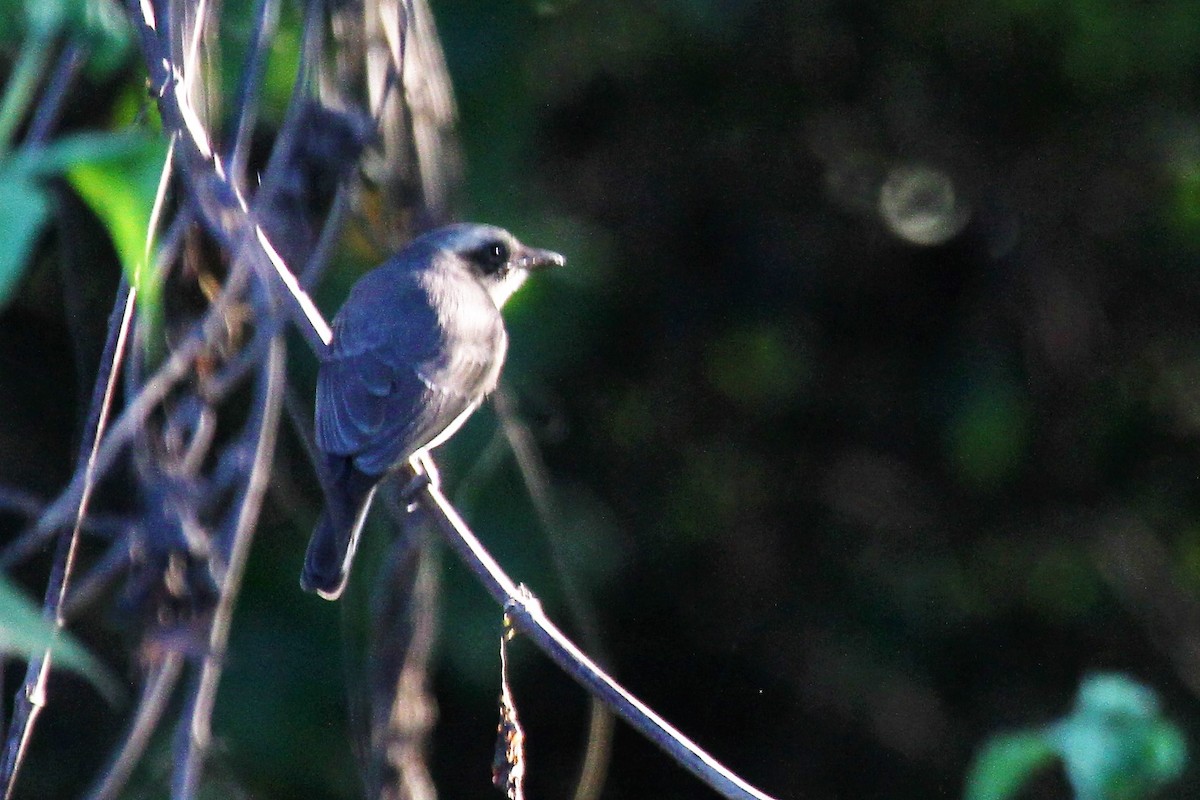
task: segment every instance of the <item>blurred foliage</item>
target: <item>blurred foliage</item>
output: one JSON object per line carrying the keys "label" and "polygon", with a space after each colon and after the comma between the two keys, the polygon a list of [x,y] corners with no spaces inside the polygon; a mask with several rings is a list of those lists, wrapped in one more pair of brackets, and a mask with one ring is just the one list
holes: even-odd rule
{"label": "blurred foliage", "polygon": [[[267,63],[258,90],[262,98],[258,111],[273,128],[279,125],[291,94],[300,59],[300,6],[288,2],[275,11],[278,17],[267,54]],[[233,4],[223,11],[221,18],[222,32],[219,42],[221,63],[227,67],[220,74],[222,97],[237,97],[242,77],[236,66],[243,63],[250,48],[254,31],[256,8],[254,3]],[[210,109],[211,114],[217,119],[230,110],[218,106]]]}
{"label": "blurred foliage", "polygon": [[[606,659],[639,695],[767,792],[785,797],[958,797],[977,744],[997,729],[1053,717],[1082,674],[1119,669],[1155,686],[1177,727],[1164,728],[1157,711],[1131,716],[1162,767],[1183,763],[1170,741],[1194,740],[1200,726],[1200,5],[1169,0],[901,0],[883,5],[828,0],[455,0],[434,3],[458,95],[469,171],[462,215],[511,227],[521,238],[568,254],[569,269],[530,283],[506,310],[512,340],[506,378],[538,440],[553,484],[567,560],[600,616]],[[235,621],[228,676],[219,697],[220,776],[213,795],[355,797],[351,728],[345,719],[340,626],[353,630],[353,612],[299,594],[296,573],[317,508],[315,483],[293,439],[281,442],[267,525],[260,533]],[[99,334],[77,312],[81,298],[106,311],[117,262],[104,250],[105,233],[67,220],[25,172],[0,183],[12,300],[0,316],[0,482],[48,491],[69,465],[78,403],[70,377]],[[435,766],[444,797],[488,797],[500,615],[454,562],[445,564]],[[563,582],[508,450],[482,412],[445,449],[445,477],[495,554],[566,626]],[[1101,775],[1141,733],[1127,728],[1110,747],[1081,744],[1093,733],[1092,696],[1125,690],[1087,682],[1075,710],[1051,728],[991,742],[996,796],[1083,797],[1083,774]],[[578,690],[517,642],[513,652],[514,695],[529,734],[531,796],[565,796],[582,744],[586,704]],[[75,794],[113,732],[106,709],[47,710],[47,728],[32,743],[30,783],[38,797]],[[608,797],[692,797],[699,790],[649,746],[620,731]],[[143,78],[137,69],[90,76],[64,120],[68,132],[145,115]],[[259,134],[269,136],[278,119],[271,110],[290,89],[298,6],[285,2],[273,48]],[[117,660],[120,615],[87,620],[103,655]],[[362,264],[339,267],[317,296],[331,313]],[[94,260],[65,274],[50,255],[78,240]],[[299,393],[311,391],[312,361],[297,348],[289,373]],[[1200,784],[1187,770],[1162,796],[1192,797]],[[12,75],[21,63],[19,24],[5,26]],[[221,59],[237,64],[246,42],[235,33],[221,42]],[[375,548],[388,537],[380,524],[369,530]],[[1102,753],[1090,768],[1070,753]]]}
{"label": "blurred foliage", "polygon": [[160,136],[127,136],[126,147],[101,158],[96,153],[69,168],[67,176],[71,186],[106,226],[129,284],[139,291],[139,302],[150,319],[154,317],[160,305],[161,277],[154,272],[153,253],[149,251],[146,234],[150,227],[151,215],[166,159],[167,149]]}
{"label": "blurred foliage", "polygon": [[0,301],[6,299],[20,278],[37,236],[49,217],[49,204],[38,187],[22,177],[7,175],[0,169],[0,225],[6,233],[3,247],[0,251]]}
{"label": "blurred foliage", "polygon": [[23,660],[41,656],[49,650],[52,655],[51,665],[80,674],[100,691],[110,703],[116,704],[122,693],[119,683],[110,671],[67,632],[57,629],[52,620],[44,618],[41,608],[36,605],[6,578],[0,575],[0,650],[6,657],[15,656]]}
{"label": "blurred foliage", "polygon": [[1016,796],[1024,783],[1056,757],[1061,759],[1077,800],[1134,800],[1147,797],[1166,784],[1178,779],[1186,763],[1186,744],[1182,731],[1161,717],[1158,700],[1153,691],[1120,674],[1094,674],[1083,679],[1072,714],[1044,729],[999,735],[988,742],[978,755],[967,778],[966,800],[1003,800]]}
{"label": "blurred foliage", "polygon": [[51,194],[46,182],[65,176],[107,226],[132,283],[145,290],[149,309],[157,305],[157,282],[145,273],[145,233],[166,148],[158,139],[133,133],[83,134],[64,137],[46,145],[24,148],[0,160],[0,228],[7,233],[0,246],[0,305],[5,302],[24,271],[39,236],[51,218]]}
{"label": "blurred foliage", "polygon": [[131,56],[132,34],[121,5],[113,0],[3,0],[0,4],[0,42],[9,47],[18,47],[24,52],[37,52],[43,57],[49,55],[52,42],[58,37],[65,36],[86,48],[88,55],[88,69],[93,78],[105,78],[126,63]]}
{"label": "blurred foliage", "polygon": [[[82,172],[93,168],[89,162],[110,157],[115,143],[118,150],[128,137],[67,139],[45,148],[40,141],[15,154],[8,154],[14,132],[37,100],[35,91],[44,74],[56,41],[65,37],[85,52],[84,64],[93,78],[101,79],[114,73],[128,58],[131,40],[130,29],[119,6],[109,0],[6,0],[0,3],[0,45],[18,52],[0,97],[0,188],[0,228],[6,232],[0,251],[0,307],[5,303],[24,270],[39,235],[51,217],[51,199],[42,182],[72,167]],[[110,216],[109,225],[122,221]]]}
{"label": "blurred foliage", "polygon": [[1055,751],[1040,731],[1000,735],[988,742],[977,757],[969,772],[964,800],[1002,800],[1016,796],[1027,780],[1034,773],[1053,762]]}

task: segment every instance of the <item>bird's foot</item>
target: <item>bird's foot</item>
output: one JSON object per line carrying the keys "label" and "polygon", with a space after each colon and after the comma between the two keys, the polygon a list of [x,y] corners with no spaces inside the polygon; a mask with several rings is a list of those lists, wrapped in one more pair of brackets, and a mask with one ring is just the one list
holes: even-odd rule
{"label": "bird's foot", "polygon": [[409,461],[410,477],[400,491],[400,499],[410,511],[416,504],[417,495],[428,486],[438,488],[440,484],[440,475],[436,465],[428,453],[422,453],[412,457]]}

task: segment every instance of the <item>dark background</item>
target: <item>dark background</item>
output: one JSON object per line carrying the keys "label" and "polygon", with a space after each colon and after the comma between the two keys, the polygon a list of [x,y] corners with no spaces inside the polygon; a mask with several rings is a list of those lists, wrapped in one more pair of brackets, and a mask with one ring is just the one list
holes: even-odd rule
{"label": "dark background", "polygon": [[[434,5],[458,96],[468,169],[462,216],[509,226],[523,240],[564,252],[569,268],[531,281],[510,306],[508,390],[538,442],[555,495],[554,524],[569,577],[554,569],[553,541],[538,520],[490,410],[478,414],[440,459],[468,517],[500,560],[573,633],[565,586],[572,582],[601,625],[603,658],[628,687],[752,783],[782,798],[959,798],[971,754],[992,733],[1061,716],[1086,672],[1118,669],[1153,687],[1194,742],[1200,715],[1200,449],[1200,7],[1189,1],[914,0],[884,3],[687,0],[445,0]],[[304,459],[284,441],[272,500],[250,564],[217,715],[216,796],[353,797],[358,792],[345,721],[339,607],[302,595],[296,583],[305,536],[318,510]],[[69,473],[77,405],[60,278],[43,264],[0,318],[0,451],[21,454],[2,476],[48,492]],[[443,797],[489,797],[501,614],[445,554],[434,769]],[[528,729],[531,797],[567,797],[585,738],[586,698],[529,646],[515,643],[516,701]],[[619,724],[606,798],[702,797],[708,791]],[[52,794],[70,777],[82,739],[112,735],[114,713],[94,703],[39,727],[30,769]],[[331,315],[354,274],[333,275],[319,303]],[[300,386],[311,380],[312,360],[297,346],[291,361]],[[1029,796],[1069,797],[1053,774]],[[1166,796],[1189,797],[1198,786],[1192,769]]]}

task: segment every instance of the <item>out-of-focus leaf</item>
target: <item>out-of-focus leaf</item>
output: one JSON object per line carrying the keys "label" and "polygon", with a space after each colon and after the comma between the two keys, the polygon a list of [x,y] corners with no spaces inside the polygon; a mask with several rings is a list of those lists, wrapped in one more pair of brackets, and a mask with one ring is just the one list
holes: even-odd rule
{"label": "out-of-focus leaf", "polygon": [[1147,769],[1155,778],[1158,783],[1165,784],[1181,777],[1187,761],[1187,741],[1181,729],[1172,723],[1160,720],[1149,732],[1147,738]]}
{"label": "out-of-focus leaf", "polygon": [[52,646],[53,663],[81,675],[94,685],[111,703],[122,694],[115,677],[91,654],[65,631],[56,631],[52,623],[44,618],[40,610],[1,574],[0,577],[0,653],[27,658],[39,656]]}
{"label": "out-of-focus leaf", "polygon": [[978,487],[986,487],[1005,480],[1015,472],[1029,445],[1030,427],[1030,413],[1028,399],[1014,381],[992,380],[985,382],[971,391],[951,421],[947,433],[950,457],[962,477]]}
{"label": "out-of-focus leaf", "polygon": [[[70,169],[81,168],[86,172],[100,164],[116,164],[122,182],[129,185],[122,189],[106,188],[91,205],[108,225],[116,242],[115,224],[130,228],[130,215],[124,210],[123,195],[141,191],[145,176],[129,166],[146,165],[155,160],[161,165],[163,146],[140,132],[119,134],[83,134],[62,138],[44,147],[22,149],[0,162],[0,225],[5,234],[0,241],[0,306],[7,302],[24,271],[37,237],[49,216],[49,200],[37,180],[57,176]],[[148,202],[152,203],[158,177],[155,172]],[[136,256],[141,257],[140,238]],[[116,223],[110,217],[126,220]],[[135,181],[139,188],[131,189]]]}
{"label": "out-of-focus leaf", "polygon": [[1171,213],[1171,220],[1181,234],[1184,242],[1194,242],[1200,229],[1200,161],[1193,158],[1181,164],[1173,165],[1174,190],[1171,202],[1168,208]]}
{"label": "out-of-focus leaf", "polygon": [[110,74],[122,64],[130,49],[131,29],[119,5],[112,0],[26,0],[23,4],[27,25],[23,35],[46,39],[62,34],[81,42],[88,48],[88,69],[100,77]]}
{"label": "out-of-focus leaf", "polygon": [[1086,678],[1081,685],[1076,704],[1071,713],[1052,728],[1049,739],[1063,760],[1068,778],[1079,800],[1134,800],[1145,797],[1163,785],[1179,777],[1186,762],[1186,742],[1181,732],[1171,723],[1161,717],[1158,700],[1152,690],[1121,674],[1098,674]]}
{"label": "out-of-focus leaf", "polygon": [[771,412],[787,407],[802,394],[809,376],[809,357],[801,343],[786,324],[759,323],[743,326],[714,337],[712,351],[708,358],[707,371],[709,380],[716,390],[747,411]]}
{"label": "out-of-focus leaf", "polygon": [[[142,130],[132,130],[119,133],[81,133],[59,138],[41,147],[23,149],[13,154],[10,159],[14,170],[42,177],[57,176],[77,165],[93,162],[113,162],[132,163],[151,156],[157,159],[159,167],[166,148],[162,144]],[[155,173],[155,186],[158,181]]]}
{"label": "out-of-focus leaf", "polygon": [[157,309],[159,302],[160,284],[145,253],[146,236],[166,152],[164,143],[154,137],[142,137],[139,144],[115,146],[100,157],[76,162],[67,168],[67,176],[74,189],[105,224],[129,281],[139,291],[139,302],[149,310]]}
{"label": "out-of-focus leaf", "polygon": [[19,41],[23,32],[22,23],[24,13],[22,0],[0,0],[0,44],[9,44]]}
{"label": "out-of-focus leaf", "polygon": [[1006,800],[1016,794],[1035,773],[1048,765],[1055,758],[1056,752],[1042,733],[1032,731],[997,735],[987,742],[977,755],[969,771],[965,793],[965,800]]}
{"label": "out-of-focus leaf", "polygon": [[97,77],[105,77],[121,66],[131,51],[132,32],[118,2],[114,0],[0,0],[0,44],[11,46],[28,41],[38,41],[49,47],[52,41],[63,35],[85,45],[88,53],[87,69]]}
{"label": "out-of-focus leaf", "polygon": [[988,742],[977,756],[969,774],[965,794],[966,800],[1006,800],[1014,796],[1035,772],[1056,758],[1061,760],[1077,800],[1141,800],[1181,775],[1186,764],[1187,746],[1182,731],[1161,716],[1157,695],[1150,689],[1121,674],[1098,674],[1084,677],[1071,713],[1044,730],[1000,735]]}
{"label": "out-of-focus leaf", "polygon": [[[277,124],[282,121],[283,110],[287,108],[299,67],[301,15],[293,4],[280,4],[274,35],[270,36],[265,69],[257,88],[260,100],[260,120]],[[256,7],[254,3],[236,3],[223,6],[221,16],[222,33],[218,42],[222,63],[244,63],[257,26]],[[226,96],[235,97],[243,76],[237,70],[223,70],[220,76]]]}
{"label": "out-of-focus leaf", "polygon": [[5,233],[0,239],[0,306],[7,302],[24,271],[32,247],[49,213],[49,204],[42,190],[25,176],[0,168],[0,229]]}

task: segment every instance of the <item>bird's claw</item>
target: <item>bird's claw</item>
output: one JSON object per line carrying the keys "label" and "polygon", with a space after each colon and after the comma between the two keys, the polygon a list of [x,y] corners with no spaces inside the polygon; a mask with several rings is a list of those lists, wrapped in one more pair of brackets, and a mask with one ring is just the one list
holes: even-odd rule
{"label": "bird's claw", "polygon": [[438,488],[440,484],[440,475],[436,465],[428,453],[422,452],[412,457],[409,461],[410,477],[400,491],[400,499],[410,510],[415,506],[417,495],[427,487]]}

